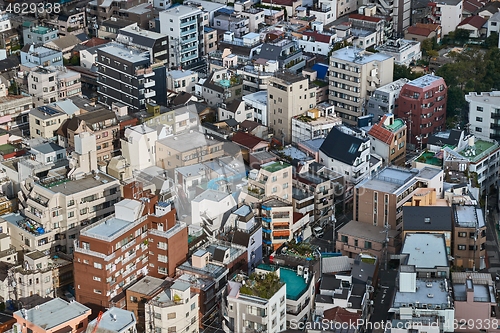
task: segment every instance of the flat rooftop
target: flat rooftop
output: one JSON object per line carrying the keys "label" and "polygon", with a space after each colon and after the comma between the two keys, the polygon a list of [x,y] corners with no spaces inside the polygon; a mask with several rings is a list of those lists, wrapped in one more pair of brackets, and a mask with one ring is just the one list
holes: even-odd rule
{"label": "flat rooftop", "polygon": [[399,307],[403,304],[414,304],[416,303],[432,305],[434,306],[439,305],[443,309],[448,307],[448,297],[450,296],[448,292],[444,287],[445,283],[444,284],[445,279],[416,279],[416,292],[403,292],[397,291],[394,300],[394,307]]}
{"label": "flat rooftop", "polygon": [[198,73],[188,70],[173,70],[167,72],[167,76],[169,76],[173,78],[174,79],[179,79],[185,77],[187,77]]}
{"label": "flat rooftop", "polygon": [[202,147],[205,147],[219,143],[221,141],[210,139],[202,133],[195,131],[189,133],[189,132],[178,135],[172,136],[159,140],[158,143],[168,147],[173,148],[180,152],[185,152]]}
{"label": "flat rooftop", "polygon": [[[202,11],[194,7],[185,5],[179,5],[177,6],[173,6],[163,12],[165,13],[172,16],[177,16],[180,18],[186,15],[194,15]],[[161,13],[160,11],[160,17],[162,12]]]}
{"label": "flat rooftop", "polygon": [[[348,46],[342,49],[333,52],[331,59],[334,60],[338,60],[351,62],[359,64],[367,64],[374,61],[384,61],[388,60],[393,57],[379,53],[372,53],[366,52],[360,49],[351,47]],[[361,56],[356,56],[359,54]]]}
{"label": "flat rooftop", "polygon": [[467,289],[473,289],[474,295],[474,299],[473,297],[474,302],[479,302],[496,303],[495,293],[493,285],[475,284],[472,280],[468,280],[464,283],[454,283],[453,285],[454,297],[455,301],[467,301]]}
{"label": "flat rooftop", "polygon": [[418,172],[409,170],[401,169],[392,167],[388,167],[383,169],[376,175],[373,178],[362,181],[357,187],[362,188],[366,188],[380,191],[384,192],[393,193],[397,192],[402,186],[410,182],[414,178],[418,175]]}
{"label": "flat rooftop", "polygon": [[116,43],[109,43],[99,49],[100,52],[106,53],[115,57],[123,59],[132,63],[146,61],[150,61],[149,55],[146,53],[137,51],[137,49],[127,47],[122,44]]}
{"label": "flat rooftop", "polygon": [[164,280],[159,278],[148,276],[146,276],[139,281],[129,288],[126,290],[133,292],[143,295],[152,295],[161,289],[161,287],[167,284],[167,281]]}
{"label": "flat rooftop", "polygon": [[108,237],[110,238],[120,233],[120,232],[135,222],[126,221],[115,217],[111,217],[104,222],[99,224],[93,225],[88,229],[82,230],[81,235],[97,238],[102,237]]}
{"label": "flat rooftop", "polygon": [[231,194],[210,189],[207,189],[192,200],[194,202],[200,202],[204,200],[219,202],[231,195]]}
{"label": "flat rooftop", "polygon": [[498,143],[481,140],[476,139],[473,146],[467,146],[460,151],[458,153],[468,159],[472,162],[476,162],[480,160],[485,157],[489,153],[493,151],[498,148]]}
{"label": "flat rooftop", "polygon": [[282,162],[271,162],[269,163],[268,163],[261,165],[261,169],[273,173],[289,167],[292,165]]}
{"label": "flat rooftop", "polygon": [[417,268],[425,268],[448,267],[449,263],[444,236],[442,234],[420,233],[408,233],[405,238],[403,247],[401,251],[402,254],[409,254],[407,265],[413,265]]}
{"label": "flat rooftop", "polygon": [[[338,230],[339,234],[351,236],[374,242],[382,243],[385,239],[385,233],[381,232],[385,229],[383,227],[375,226],[371,224],[361,222],[352,220]],[[399,233],[398,231],[394,230],[389,230],[388,232],[389,238],[395,238]]]}
{"label": "flat rooftop", "polygon": [[[91,310],[87,307],[77,302],[72,302],[70,303],[59,298],[55,298],[32,309],[26,310],[26,319],[30,322],[46,331],[50,331],[53,329],[65,324],[73,319],[90,315]],[[14,312],[18,316],[23,318],[22,310]]]}
{"label": "flat rooftop", "polygon": [[[136,324],[136,319],[134,313],[120,308],[112,307],[103,313],[101,320],[98,325],[98,332],[104,331],[115,332],[119,333],[126,332],[125,329],[127,329],[127,333],[129,327]],[[88,327],[95,327],[97,318],[93,320],[93,321],[89,323]]]}
{"label": "flat rooftop", "polygon": [[423,87],[427,87],[435,83],[436,81],[443,80],[441,77],[429,74],[423,76],[413,80],[406,84],[410,85],[423,88]]}
{"label": "flat rooftop", "polygon": [[52,182],[47,178],[45,182],[41,181],[40,185],[56,193],[61,193],[65,195],[71,195],[80,192],[99,187],[101,187],[113,182],[118,182],[115,178],[103,173],[99,173],[98,177],[89,174],[84,177],[80,179],[75,179],[75,180],[66,178],[59,180],[55,180]]}
{"label": "flat rooftop", "polygon": [[267,105],[267,91],[259,91],[254,93],[243,96],[243,101],[247,102],[261,103],[259,104]]}
{"label": "flat rooftop", "polygon": [[496,106],[500,105],[500,91],[493,91],[491,92],[484,92],[480,93],[472,92],[465,96],[466,100],[469,101],[477,102],[481,103],[490,104]]}
{"label": "flat rooftop", "polygon": [[381,87],[376,89],[376,92],[386,92],[399,91],[405,84],[409,82],[410,81],[406,78],[401,78],[401,79],[385,85]]}
{"label": "flat rooftop", "polygon": [[458,205],[454,204],[453,208],[455,216],[455,222],[458,227],[469,228],[481,228],[485,226],[485,222],[483,213],[481,208],[473,205]]}
{"label": "flat rooftop", "polygon": [[[280,281],[286,285],[286,298],[292,300],[298,300],[306,291],[311,280],[311,276],[306,283],[304,276],[297,275],[297,271],[289,268],[279,267]],[[256,268],[259,269],[264,270],[272,272],[276,271],[278,267],[266,264],[261,264]]]}

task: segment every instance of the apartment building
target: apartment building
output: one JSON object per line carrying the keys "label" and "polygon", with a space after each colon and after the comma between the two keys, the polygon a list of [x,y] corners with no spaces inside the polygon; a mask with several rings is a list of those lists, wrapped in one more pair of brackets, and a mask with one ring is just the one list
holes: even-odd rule
{"label": "apartment building", "polygon": [[[243,91],[249,93],[258,93],[267,90],[269,80],[279,68],[279,63],[275,60],[258,60],[252,65],[246,65],[241,67],[237,69],[237,74],[241,76],[243,81]],[[245,95],[243,98],[247,97],[249,95]]]}
{"label": "apartment building", "polygon": [[374,91],[378,88],[392,82],[393,76],[393,68],[394,60],[392,57],[378,53],[374,54],[350,47],[347,47],[333,52],[330,58],[329,80],[330,82],[330,95],[329,100],[335,107],[335,112],[347,123],[351,125],[357,124],[357,119],[365,114],[363,106]]}
{"label": "apartment building", "polygon": [[63,66],[63,59],[62,52],[48,47],[39,45],[31,44],[25,44],[21,51],[20,59],[21,61],[21,69],[24,71],[30,71],[36,69],[40,66]]}
{"label": "apartment building", "polygon": [[287,200],[291,200],[292,194],[292,174],[293,170],[291,165],[283,162],[277,162],[273,161],[268,163],[261,165],[259,170],[255,169],[251,170],[248,176],[248,188],[245,200],[257,201],[271,196],[275,196]]}
{"label": "apartment building", "polygon": [[305,67],[306,63],[302,50],[297,40],[281,37],[273,40],[269,39],[266,43],[262,44],[259,49],[258,58],[269,61],[270,60],[276,60],[280,69],[293,73],[298,73],[301,69]]}
{"label": "apartment building", "polygon": [[314,91],[309,91],[309,84],[308,79],[300,75],[293,74],[289,72],[283,71],[281,72],[276,72],[274,76],[269,79],[267,94],[267,106],[269,121],[269,126],[273,131],[275,137],[286,144],[292,142],[292,127],[291,120],[292,118],[313,108],[316,104],[316,99]]}
{"label": "apartment building", "polygon": [[241,97],[245,104],[245,109],[253,111],[253,121],[261,124],[266,127],[268,123],[267,100],[267,91],[260,91],[251,93]]}
{"label": "apartment building", "polygon": [[214,17],[213,27],[225,31],[229,31],[234,32],[234,37],[240,38],[250,32],[249,23],[249,18],[243,15],[239,14],[230,14],[221,12]]}
{"label": "apartment building", "polygon": [[262,219],[263,241],[263,249],[265,254],[269,255],[285,243],[295,238],[293,226],[294,222],[294,208],[291,202],[276,198],[270,198],[262,202],[260,206],[260,210],[259,214]]}
{"label": "apartment building", "polygon": [[165,138],[157,141],[156,146],[156,165],[167,170],[172,170],[178,167],[191,165],[221,157],[224,155],[223,142],[214,140],[197,131],[183,133]]}
{"label": "apartment building", "polygon": [[29,44],[44,44],[59,38],[59,33],[58,28],[41,26],[37,25],[32,25],[34,26],[26,27],[23,31],[23,39],[24,45]]}
{"label": "apartment building", "polygon": [[369,179],[367,179],[355,186],[354,201],[354,220],[378,226],[389,226],[394,230],[399,230],[402,228],[403,216],[403,205],[407,202],[412,200],[416,191],[420,188],[435,188],[437,196],[441,196],[443,189],[443,170],[427,167],[420,170],[410,170],[394,167],[386,167]]}
{"label": "apartment building", "polygon": [[100,102],[111,107],[113,103],[119,102],[129,107],[129,113],[145,109],[146,103],[155,101],[156,92],[155,87],[156,83],[155,78],[155,73],[151,65],[151,59],[150,54],[118,43],[110,43],[105,46],[98,49],[97,55],[98,78],[100,85],[98,92]]}
{"label": "apartment building", "polygon": [[485,260],[486,250],[486,224],[484,215],[482,210],[479,206],[469,205],[453,204],[452,206],[454,217],[454,227],[453,234],[454,246],[453,253],[455,260],[454,265],[458,267],[463,267],[467,269],[474,269],[479,270],[484,268],[486,264]]}
{"label": "apartment building", "polygon": [[178,267],[176,271],[180,281],[190,284],[192,291],[199,294],[199,315],[200,329],[218,326],[222,323],[221,313],[223,294],[226,288],[229,271],[225,266],[210,260],[211,254],[205,250],[197,250],[189,259]]}
{"label": "apartment building", "polygon": [[[417,278],[450,278],[450,265],[449,256],[446,249],[446,242],[444,234],[419,233],[406,233],[401,251],[400,257],[401,269],[412,270],[417,274]],[[432,252],[432,256],[425,255]]]}
{"label": "apartment building", "polygon": [[88,327],[87,332],[93,332],[95,329],[97,333],[101,331],[101,330],[105,332],[122,333],[136,333],[138,332],[136,328],[137,321],[135,316],[133,312],[125,310],[125,309],[113,306],[107,309],[102,315],[99,321],[99,323],[97,318],[93,320],[89,323]]}
{"label": "apartment building", "polygon": [[104,109],[100,109],[80,114],[80,115],[73,117],[60,126],[66,128],[67,147],[74,150],[76,146],[76,137],[83,133],[88,133],[94,137],[96,146],[95,145],[97,163],[109,160],[113,155],[115,150],[119,148],[118,134],[120,129],[115,113],[112,111]]}
{"label": "apartment building", "polygon": [[490,92],[480,92],[482,93],[471,92],[464,97],[469,104],[469,113],[470,131],[477,137],[482,137],[496,140],[500,139],[500,91],[494,91]]}
{"label": "apartment building", "polygon": [[57,15],[57,17],[54,21],[55,25],[58,26],[59,36],[67,36],[70,34],[78,35],[77,34],[83,33],[86,26],[86,11],[79,9],[77,9],[76,12],[71,12],[73,13],[67,14]]}
{"label": "apartment building", "polygon": [[31,138],[41,138],[53,140],[57,140],[57,131],[61,125],[67,120],[68,114],[57,109],[47,106],[40,106],[33,109],[29,112],[29,120],[30,134]]}
{"label": "apartment building", "polygon": [[168,36],[166,35],[151,31],[141,29],[136,23],[120,29],[117,36],[116,41],[129,46],[135,47],[149,53],[150,59],[150,63],[163,63],[168,61]]}
{"label": "apartment building", "polygon": [[428,74],[405,84],[401,90],[398,100],[398,106],[395,112],[396,116],[404,120],[410,124],[407,137],[409,143],[414,145],[427,143],[428,136],[436,132],[439,132],[445,129],[446,115],[447,89],[445,81],[440,77]]}
{"label": "apartment building", "polygon": [[377,123],[373,125],[371,129],[367,133],[370,139],[372,152],[381,157],[384,165],[389,165],[404,166],[406,161],[406,140],[407,142],[406,133],[407,127],[403,120],[395,118],[393,114],[387,114]]}
{"label": "apartment building", "polygon": [[332,106],[328,106],[324,108],[315,108],[308,111],[291,119],[292,131],[292,143],[298,143],[319,138],[325,138],[333,127],[337,126],[342,124],[342,120],[338,117],[335,116],[334,107]]}
{"label": "apartment building", "polygon": [[169,52],[168,56],[169,60],[168,65],[169,68],[182,68],[187,69],[198,63],[200,58],[204,55],[203,36],[203,13],[199,8],[186,5],[181,5],[160,12],[159,16],[160,28],[160,33],[164,34],[169,36]]}
{"label": "apartment building", "polygon": [[463,7],[463,0],[447,0],[438,2],[436,1],[430,2],[426,5],[431,9],[431,13],[426,16],[428,23],[438,24],[442,26],[442,36],[447,35],[451,32],[456,30],[457,27],[463,19],[462,17]]}
{"label": "apartment building", "polygon": [[133,170],[142,170],[148,167],[155,165],[156,159],[156,151],[155,144],[158,138],[157,131],[142,124],[125,129],[124,139],[121,139],[121,144],[122,154],[128,162]]}
{"label": "apartment building", "polygon": [[[75,287],[77,300],[94,308],[104,308],[114,304],[120,307],[124,307],[126,303],[123,291],[142,276],[149,274],[154,277],[162,277],[174,274],[176,265],[185,260],[187,252],[187,229],[184,223],[175,223],[175,211],[170,204],[156,201],[156,197],[149,195],[149,202],[129,199],[124,199],[115,205],[115,214],[81,230],[79,240],[75,242],[74,268],[75,272]],[[94,276],[91,280],[89,275]]]}
{"label": "apartment building", "polygon": [[217,51],[218,39],[218,37],[217,30],[206,26],[204,28],[204,53],[207,54]]}
{"label": "apartment building", "polygon": [[[496,290],[495,284],[492,279],[491,274],[474,272],[452,272],[452,285],[454,294],[455,316],[456,323],[463,323],[469,320],[477,321],[492,322],[499,319],[496,314],[499,309],[494,295]],[[469,332],[473,329],[465,328],[457,328],[455,332]],[[485,328],[486,332],[493,332],[498,330],[495,326],[491,328]]]}
{"label": "apartment building", "polygon": [[262,276],[254,273],[249,277],[239,274],[234,277],[233,280],[228,282],[225,298],[224,311],[224,321],[223,325],[225,332],[241,332],[247,330],[260,330],[271,333],[284,331],[286,328],[286,289],[286,285],[279,279],[280,269],[275,272],[263,273]]}
{"label": "apartment building", "polygon": [[410,66],[411,63],[414,63],[421,59],[422,54],[420,44],[420,42],[411,40],[399,39],[388,39],[385,44],[382,45],[376,48],[380,53],[394,57],[394,63],[398,65]]}
{"label": "apartment building", "polygon": [[175,108],[171,109],[155,104],[147,104],[146,109],[147,115],[143,122],[148,126],[152,128],[158,125],[163,125],[165,135],[172,134],[180,134],[187,131],[196,129],[200,124],[200,116],[197,114],[199,109],[197,104],[190,103],[180,106],[176,106]]}
{"label": "apartment building", "polygon": [[382,118],[385,114],[390,113],[394,113],[397,105],[397,101],[401,90],[404,85],[410,81],[406,78],[402,78],[398,80],[376,89],[369,99],[367,105],[367,114],[374,114],[374,120],[376,121]]}
{"label": "apartment building", "polygon": [[77,302],[68,302],[59,298],[55,298],[34,308],[28,309],[22,309],[14,312],[13,316],[16,320],[14,331],[20,332],[47,333],[66,329],[70,328],[72,332],[81,333],[86,330],[88,323],[88,318],[91,314],[91,309]]}
{"label": "apartment building", "polygon": [[195,90],[196,83],[198,83],[198,72],[186,70],[172,70],[167,72],[167,89],[178,93],[185,92],[193,94]]}
{"label": "apartment building", "polygon": [[354,184],[358,183],[371,173],[372,168],[371,159],[370,139],[363,132],[343,126],[338,126],[332,128],[319,149],[319,161],[328,168],[336,172],[344,175],[346,181]]}
{"label": "apartment building", "polygon": [[199,301],[199,295],[191,290],[190,284],[180,281],[175,281],[169,288],[162,291],[156,295],[154,299],[150,300],[147,305],[148,309],[146,316],[147,328],[144,332],[154,333],[163,331],[166,332],[190,332],[197,333],[199,328],[199,319],[198,315]]}
{"label": "apartment building", "polygon": [[7,130],[18,127],[22,125],[26,125],[29,121],[29,115],[24,111],[27,111],[34,107],[33,100],[31,96],[26,96],[8,95],[8,91],[5,87],[0,93],[0,128]]}
{"label": "apartment building", "polygon": [[89,2],[86,7],[88,17],[92,18],[99,26],[102,26],[105,21],[128,21],[128,25],[137,22],[139,27],[146,29],[148,28],[152,13],[152,6],[146,1],[141,0],[125,1],[123,0],[112,2],[101,0],[95,0]]}
{"label": "apartment building", "polygon": [[81,74],[75,71],[67,70],[65,66],[60,69],[53,67],[42,67],[30,72],[27,79],[28,85],[28,91],[31,96],[33,96],[33,100],[36,106],[44,106],[44,105],[75,96],[81,96]]}

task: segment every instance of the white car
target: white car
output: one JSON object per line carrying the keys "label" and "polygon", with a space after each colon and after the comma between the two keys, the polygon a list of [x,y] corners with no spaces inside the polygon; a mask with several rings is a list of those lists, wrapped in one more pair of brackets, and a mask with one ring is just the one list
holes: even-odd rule
{"label": "white car", "polygon": [[313,228],[313,235],[318,238],[322,238],[324,234],[324,229],[322,227],[318,226],[317,226]]}

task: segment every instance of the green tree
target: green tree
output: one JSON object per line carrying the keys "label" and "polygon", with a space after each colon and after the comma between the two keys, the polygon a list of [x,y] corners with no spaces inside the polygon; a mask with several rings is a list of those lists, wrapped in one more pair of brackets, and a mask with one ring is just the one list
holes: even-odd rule
{"label": "green tree", "polygon": [[466,43],[469,40],[470,36],[470,31],[463,29],[456,29],[455,34],[455,42],[457,42],[460,44]]}
{"label": "green tree", "polygon": [[409,80],[413,80],[423,75],[423,73],[416,73],[412,71],[410,67],[402,65],[394,64],[393,77],[393,81],[403,78],[408,78]]}
{"label": "green tree", "polygon": [[492,32],[489,37],[486,38],[483,44],[484,47],[488,49],[494,48],[498,48],[498,43],[499,37],[497,32]]}

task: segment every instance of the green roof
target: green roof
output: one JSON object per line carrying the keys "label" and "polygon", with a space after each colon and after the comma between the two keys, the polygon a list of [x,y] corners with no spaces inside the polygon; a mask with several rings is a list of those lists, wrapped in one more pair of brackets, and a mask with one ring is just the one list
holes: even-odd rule
{"label": "green roof", "polygon": [[5,154],[9,154],[15,152],[16,148],[16,147],[10,144],[2,144],[4,145],[0,145],[0,154],[5,155]]}
{"label": "green roof", "polygon": [[244,285],[241,286],[240,291],[241,294],[260,297],[260,298],[269,299],[275,295],[282,287],[284,283],[280,281],[280,279],[275,272],[270,272],[272,273],[265,274],[262,279],[258,274],[254,273],[246,280]]}
{"label": "green roof", "polygon": [[404,121],[400,119],[394,119],[394,122],[390,125],[385,125],[383,126],[392,132],[393,132],[399,129],[405,125]]}
{"label": "green roof", "polygon": [[417,162],[424,163],[436,166],[442,166],[443,160],[434,156],[437,155],[433,152],[428,151],[425,151],[417,158]]}
{"label": "green roof", "polygon": [[264,170],[272,173],[276,172],[291,166],[292,165],[282,162],[274,162],[274,163],[267,165],[263,166],[263,167],[261,166]]}
{"label": "green roof", "polygon": [[498,148],[498,144],[496,142],[492,142],[480,140],[476,140],[473,147],[468,146],[460,151],[459,154],[467,158],[472,162],[476,162],[480,160],[497,148]]}

